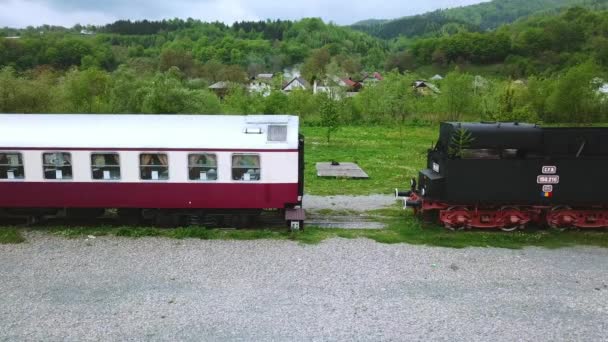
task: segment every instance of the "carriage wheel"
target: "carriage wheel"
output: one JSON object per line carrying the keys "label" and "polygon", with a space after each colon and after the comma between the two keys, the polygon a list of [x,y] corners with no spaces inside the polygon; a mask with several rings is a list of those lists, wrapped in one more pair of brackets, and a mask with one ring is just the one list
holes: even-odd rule
{"label": "carriage wheel", "polygon": [[[468,228],[468,224],[457,225],[446,223],[444,223],[444,227],[449,230],[452,231],[461,231]],[[464,211],[469,212],[468,208],[464,207],[461,207],[455,206],[453,207],[449,207],[445,210],[448,211]]]}
{"label": "carriage wheel", "polygon": [[[548,221],[548,224],[551,229],[560,232],[564,232],[574,227],[572,226],[555,224],[555,223]],[[550,209],[551,212],[556,213],[560,211],[564,211],[571,210],[573,209],[569,206],[556,206]]]}
{"label": "carriage wheel", "polygon": [[[505,232],[513,232],[519,229],[524,229],[525,225],[526,224],[514,223],[509,222],[499,229]],[[500,211],[511,210],[518,210],[518,208],[510,206],[505,206],[500,208]]]}

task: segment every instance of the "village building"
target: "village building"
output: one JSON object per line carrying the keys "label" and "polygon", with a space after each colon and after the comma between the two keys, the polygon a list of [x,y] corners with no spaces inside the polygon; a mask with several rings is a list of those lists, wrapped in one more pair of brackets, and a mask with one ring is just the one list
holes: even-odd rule
{"label": "village building", "polygon": [[250,93],[254,93],[261,94],[264,98],[270,95],[272,91],[272,85],[275,75],[270,73],[263,73],[251,78],[247,88]]}
{"label": "village building", "polygon": [[437,86],[424,80],[416,80],[412,85],[415,90],[420,94],[426,96],[431,95],[440,94],[441,92]]}
{"label": "village building", "polygon": [[384,79],[382,75],[378,72],[374,72],[372,73],[364,73],[362,79],[358,82],[364,86],[376,85],[374,84],[376,84]]}
{"label": "village building", "polygon": [[290,81],[285,84],[282,88],[282,91],[286,92],[290,92],[297,89],[306,90],[310,88],[309,84],[306,80],[301,77],[295,77]]}
{"label": "village building", "polygon": [[208,87],[208,89],[212,91],[221,99],[223,99],[227,94],[230,88],[234,86],[235,84],[231,82],[225,81],[221,81],[215,83]]}

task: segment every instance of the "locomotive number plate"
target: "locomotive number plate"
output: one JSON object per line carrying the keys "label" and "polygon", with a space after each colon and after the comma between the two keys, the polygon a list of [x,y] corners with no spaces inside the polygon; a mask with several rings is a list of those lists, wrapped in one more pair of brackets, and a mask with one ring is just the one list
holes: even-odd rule
{"label": "locomotive number plate", "polygon": [[542,174],[549,174],[553,175],[557,173],[557,167],[555,166],[543,166],[542,169]]}
{"label": "locomotive number plate", "polygon": [[538,176],[537,177],[537,183],[540,184],[559,184],[559,176],[557,175],[540,175]]}
{"label": "locomotive number plate", "polygon": [[545,192],[553,192],[553,185],[543,185],[542,187],[542,191]]}

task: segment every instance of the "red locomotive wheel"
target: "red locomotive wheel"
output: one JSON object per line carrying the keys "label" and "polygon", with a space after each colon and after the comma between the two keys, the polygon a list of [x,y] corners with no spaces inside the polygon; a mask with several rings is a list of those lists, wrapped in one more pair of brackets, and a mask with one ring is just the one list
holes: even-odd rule
{"label": "red locomotive wheel", "polygon": [[504,221],[504,225],[500,229],[505,232],[511,232],[515,231],[519,229],[524,229],[526,223],[522,224],[519,216],[514,214],[521,212],[519,208],[512,206],[505,206],[500,208],[501,216]]}
{"label": "red locomotive wheel", "polygon": [[460,206],[455,206],[451,207],[448,207],[445,211],[441,216],[441,220],[444,224],[445,228],[452,231],[460,231],[469,228],[468,224],[471,219],[471,215],[469,212],[468,208]]}
{"label": "red locomotive wheel", "polygon": [[547,214],[547,222],[550,228],[561,232],[565,231],[574,227],[575,220],[576,218],[568,213],[573,209],[568,206],[554,206]]}

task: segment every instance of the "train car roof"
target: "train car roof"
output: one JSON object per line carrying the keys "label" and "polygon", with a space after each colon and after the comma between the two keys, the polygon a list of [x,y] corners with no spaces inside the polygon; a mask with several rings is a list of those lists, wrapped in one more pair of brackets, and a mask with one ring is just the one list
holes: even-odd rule
{"label": "train car roof", "polygon": [[[250,115],[246,116],[228,115],[180,115],[86,114],[0,114],[0,148],[75,148],[114,149],[124,148],[143,149],[242,149],[255,150],[298,149],[298,141],[299,117],[289,115]],[[268,125],[287,125],[287,139],[283,142],[268,141]]]}
{"label": "train car roof", "polygon": [[468,144],[468,148],[476,149],[493,148],[525,149],[530,150],[538,149],[542,144],[542,129],[540,126],[533,124],[513,122],[443,122],[440,126],[439,146],[446,148],[452,144],[452,136],[457,130],[462,129],[471,134],[471,140]]}

